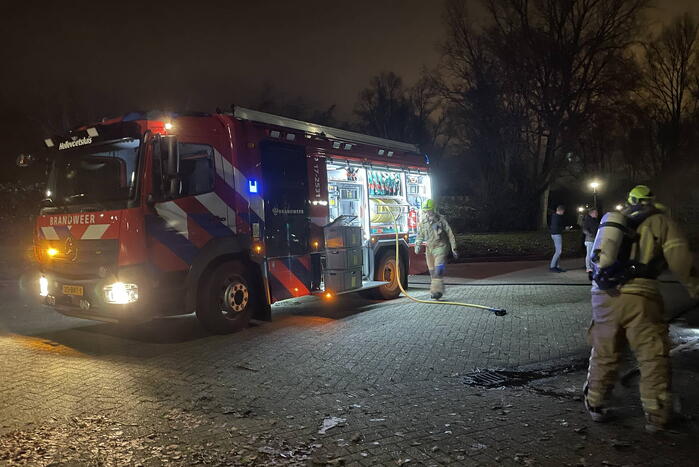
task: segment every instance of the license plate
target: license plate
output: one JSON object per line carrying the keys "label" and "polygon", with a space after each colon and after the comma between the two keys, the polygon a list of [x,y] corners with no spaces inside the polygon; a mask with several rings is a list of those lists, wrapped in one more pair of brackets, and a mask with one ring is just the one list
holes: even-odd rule
{"label": "license plate", "polygon": [[68,295],[83,296],[83,287],[81,286],[65,285],[64,284],[62,288],[63,294]]}

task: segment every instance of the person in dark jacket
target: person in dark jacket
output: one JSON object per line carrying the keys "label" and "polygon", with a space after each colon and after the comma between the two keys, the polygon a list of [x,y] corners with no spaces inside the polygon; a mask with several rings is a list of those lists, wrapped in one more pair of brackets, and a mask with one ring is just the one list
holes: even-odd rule
{"label": "person in dark jacket", "polygon": [[597,209],[591,209],[583,219],[582,229],[585,236],[585,245],[586,249],[585,266],[588,273],[592,272],[591,254],[594,242],[600,222]]}
{"label": "person in dark jacket", "polygon": [[564,225],[564,219],[565,207],[562,205],[558,205],[555,212],[552,214],[550,222],[550,232],[554,245],[554,254],[550,263],[550,271],[560,273],[565,271],[564,269],[560,268],[559,263],[562,252],[562,235],[565,228]]}

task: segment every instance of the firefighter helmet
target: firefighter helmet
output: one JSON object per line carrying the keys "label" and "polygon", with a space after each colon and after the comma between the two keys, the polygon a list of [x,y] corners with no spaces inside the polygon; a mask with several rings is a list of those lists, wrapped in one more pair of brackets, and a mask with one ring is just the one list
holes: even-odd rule
{"label": "firefighter helmet", "polygon": [[422,210],[425,211],[430,211],[434,210],[434,203],[432,199],[426,199],[422,204]]}
{"label": "firefighter helmet", "polygon": [[630,191],[627,200],[630,205],[646,204],[652,202],[655,197],[651,190],[648,186],[644,185],[637,185]]}

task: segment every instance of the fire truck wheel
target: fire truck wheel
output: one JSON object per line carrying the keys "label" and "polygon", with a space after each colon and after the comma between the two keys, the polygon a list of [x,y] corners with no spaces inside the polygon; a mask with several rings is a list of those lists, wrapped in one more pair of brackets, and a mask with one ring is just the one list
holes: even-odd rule
{"label": "fire truck wheel", "polygon": [[252,282],[243,264],[237,261],[223,263],[216,267],[202,288],[197,306],[196,315],[204,327],[211,332],[220,334],[232,333],[246,327],[254,309],[258,305],[259,297],[250,286]]}
{"label": "fire truck wheel", "polygon": [[[379,299],[395,299],[401,294],[397,279],[397,271],[395,255],[394,251],[387,251],[382,255],[377,263],[375,274],[375,280],[390,282],[373,290],[375,297]],[[406,287],[407,277],[405,268],[405,264],[401,261],[400,266],[400,275],[403,286]]]}

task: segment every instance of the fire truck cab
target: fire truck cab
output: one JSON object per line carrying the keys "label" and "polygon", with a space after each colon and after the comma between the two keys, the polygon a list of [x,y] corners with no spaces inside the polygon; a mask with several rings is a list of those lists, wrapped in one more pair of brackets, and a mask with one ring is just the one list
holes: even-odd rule
{"label": "fire truck cab", "polygon": [[[225,333],[244,327],[251,318],[270,320],[272,302],[313,294],[331,296],[340,293],[361,291],[386,300],[399,296],[398,274],[406,285],[408,273],[424,269],[424,260],[411,253],[421,202],[431,196],[428,159],[414,145],[323,126],[234,106],[231,113],[199,114],[132,113],[45,140],[50,174],[33,238],[39,269],[37,281],[43,302],[63,314],[110,322],[144,321],[157,316],[195,313],[203,325],[212,332]],[[358,238],[345,245],[328,240],[328,231],[352,230]],[[399,234],[399,268],[395,260],[395,234]]]}

